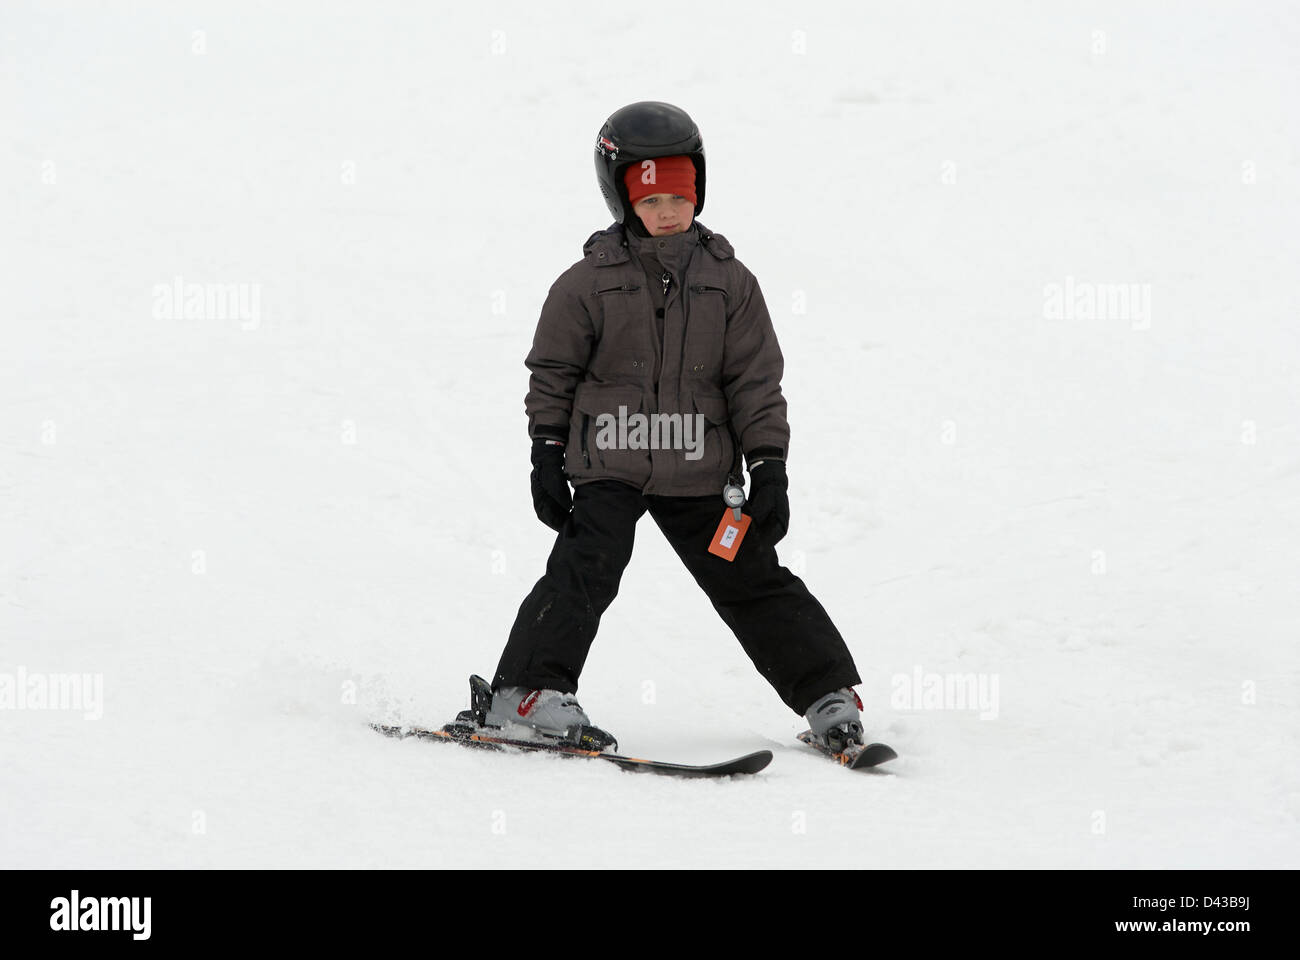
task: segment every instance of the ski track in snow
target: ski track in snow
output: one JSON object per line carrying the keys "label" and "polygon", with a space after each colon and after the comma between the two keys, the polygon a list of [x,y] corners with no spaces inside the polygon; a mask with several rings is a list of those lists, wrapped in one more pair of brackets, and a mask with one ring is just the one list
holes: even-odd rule
{"label": "ski track in snow", "polygon": [[[826,3],[791,20],[779,6],[732,23],[710,8],[669,4],[698,23],[698,43],[654,64],[626,39],[637,17],[545,12],[518,2],[446,15],[388,3],[230,12],[171,5],[122,16],[22,4],[6,9],[1,137],[4,349],[0,361],[0,672],[102,674],[103,718],[67,711],[0,709],[0,863],[17,867],[375,867],[554,866],[1297,867],[1297,570],[1300,561],[1293,227],[1300,217],[1294,13],[1181,4],[1177,17],[1111,2],[1080,11],[942,3],[909,9]],[[530,512],[522,363],[546,289],[608,218],[593,184],[587,146],[604,115],[637,98],[681,103],[703,128],[710,163],[705,223],[728,237],[760,281],[786,353],[793,519],[780,553],[836,619],[860,666],[867,730],[902,754],[880,774],[847,774],[793,741],[801,726],[762,681],[649,521],[583,673],[581,703],[633,755],[701,764],[768,747],[776,759],[760,776],[708,782],[656,778],[547,755],[506,756],[376,736],[368,719],[440,724],[467,705],[467,675],[491,673],[517,606],[543,568],[551,537]],[[189,282],[259,284],[260,320],[157,318],[154,287]],[[1044,289],[1069,282],[1150,285],[1150,318],[1046,319]],[[997,678],[996,715],[899,703],[900,682],[916,673]]]}

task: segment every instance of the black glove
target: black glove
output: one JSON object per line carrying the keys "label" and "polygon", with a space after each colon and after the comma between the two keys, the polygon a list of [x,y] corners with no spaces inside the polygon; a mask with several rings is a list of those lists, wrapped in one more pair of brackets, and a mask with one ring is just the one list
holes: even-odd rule
{"label": "black glove", "polygon": [[536,515],[545,524],[558,532],[563,528],[572,507],[572,497],[569,485],[564,473],[564,446],[539,437],[533,440],[531,459],[533,469],[530,476],[533,501]]}
{"label": "black glove", "polygon": [[753,522],[765,536],[771,544],[777,544],[788,532],[790,510],[787,492],[788,480],[785,463],[779,459],[766,459],[749,470],[752,488],[748,499],[747,508]]}

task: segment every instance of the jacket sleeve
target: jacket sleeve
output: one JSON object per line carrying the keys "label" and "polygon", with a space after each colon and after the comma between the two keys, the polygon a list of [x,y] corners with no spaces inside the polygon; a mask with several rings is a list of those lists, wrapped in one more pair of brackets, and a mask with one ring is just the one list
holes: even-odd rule
{"label": "jacket sleeve", "polygon": [[769,313],[756,278],[744,267],[737,306],[727,320],[722,377],[732,423],[748,461],[765,457],[785,459],[788,451],[789,429],[786,415],[787,405],[782,393],[783,358]]}
{"label": "jacket sleeve", "polygon": [[589,363],[594,336],[593,321],[570,279],[565,274],[553,284],[543,305],[531,349],[524,363],[530,371],[529,389],[525,399],[529,436],[564,440],[568,437],[574,392]]}

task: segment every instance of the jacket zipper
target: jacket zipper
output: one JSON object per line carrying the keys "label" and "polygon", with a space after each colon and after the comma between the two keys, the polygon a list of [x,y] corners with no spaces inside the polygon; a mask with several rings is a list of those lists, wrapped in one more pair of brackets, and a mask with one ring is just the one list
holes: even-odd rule
{"label": "jacket zipper", "polygon": [[590,415],[585,412],[583,416],[581,450],[585,470],[590,469],[591,465],[588,447],[588,431],[590,420]]}
{"label": "jacket zipper", "polygon": [[609,293],[632,293],[640,289],[639,285],[629,283],[625,283],[619,286],[596,290],[595,293],[597,296]]}
{"label": "jacket zipper", "polygon": [[728,292],[723,288],[702,284],[691,285],[691,289],[693,293],[716,292],[721,293],[726,300]]}

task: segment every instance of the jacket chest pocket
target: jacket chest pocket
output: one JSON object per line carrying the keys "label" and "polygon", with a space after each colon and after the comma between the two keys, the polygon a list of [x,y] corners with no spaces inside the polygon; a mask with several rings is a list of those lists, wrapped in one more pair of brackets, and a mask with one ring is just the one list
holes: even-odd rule
{"label": "jacket chest pocket", "polygon": [[648,372],[655,350],[650,334],[649,305],[646,293],[641,285],[629,282],[598,288],[594,293],[594,300],[599,313],[598,337],[593,349],[589,367],[591,374],[597,379],[605,380],[632,377]]}
{"label": "jacket chest pocket", "polygon": [[[645,309],[646,304],[641,285],[626,282],[621,284],[603,287],[595,290],[593,295],[603,327],[624,325]],[[618,332],[602,330],[602,336],[607,332]]]}
{"label": "jacket chest pocket", "polygon": [[723,287],[704,283],[690,285],[683,374],[690,379],[703,379],[716,382],[720,376],[724,351],[728,294]]}

